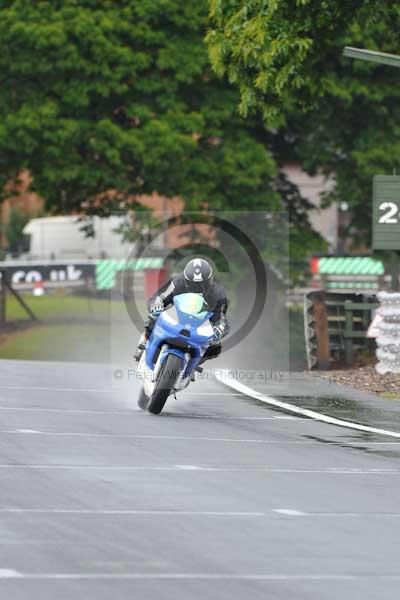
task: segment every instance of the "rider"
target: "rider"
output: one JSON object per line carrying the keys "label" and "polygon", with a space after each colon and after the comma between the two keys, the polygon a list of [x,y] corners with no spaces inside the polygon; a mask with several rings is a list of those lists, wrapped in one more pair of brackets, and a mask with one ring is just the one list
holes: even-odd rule
{"label": "rider", "polygon": [[211,265],[205,260],[201,258],[194,258],[187,263],[182,274],[172,278],[151,297],[148,302],[149,315],[145,323],[145,329],[140,339],[138,347],[134,356],[135,360],[139,361],[151,332],[159,315],[172,304],[173,298],[177,295],[188,292],[201,294],[207,305],[207,310],[213,313],[209,320],[213,327],[214,339],[202,358],[201,362],[218,356],[221,351],[221,340],[229,333],[229,326],[226,316],[228,302],[223,285],[214,278]]}

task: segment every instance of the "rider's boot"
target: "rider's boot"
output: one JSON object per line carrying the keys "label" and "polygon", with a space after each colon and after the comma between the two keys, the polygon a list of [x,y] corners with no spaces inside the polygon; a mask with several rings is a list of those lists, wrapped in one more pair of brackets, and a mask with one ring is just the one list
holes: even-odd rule
{"label": "rider's boot", "polygon": [[195,372],[202,373],[203,371],[203,367],[199,366],[198,365],[192,373],[191,376],[191,381],[194,382],[195,380]]}
{"label": "rider's boot", "polygon": [[134,354],[134,358],[138,363],[145,349],[145,345],[147,341],[147,335],[145,331],[141,336],[139,342],[136,352]]}

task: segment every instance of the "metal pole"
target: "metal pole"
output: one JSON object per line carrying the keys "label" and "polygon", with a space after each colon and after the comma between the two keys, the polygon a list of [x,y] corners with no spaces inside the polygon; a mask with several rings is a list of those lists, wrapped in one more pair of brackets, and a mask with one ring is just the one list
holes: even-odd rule
{"label": "metal pole", "polygon": [[7,293],[6,280],[6,271],[2,270],[0,272],[1,276],[1,280],[0,303],[0,326],[5,326],[6,322],[6,297]]}
{"label": "metal pole", "polygon": [[351,47],[346,46],[344,49],[343,54],[345,57],[367,61],[390,66],[400,68],[400,56],[381,52]]}
{"label": "metal pole", "polygon": [[[4,281],[4,288],[9,290],[13,295],[22,307],[33,321],[38,321],[37,317],[36,316],[27,304],[22,297],[11,285],[8,281]],[[4,290],[4,294],[6,293]]]}

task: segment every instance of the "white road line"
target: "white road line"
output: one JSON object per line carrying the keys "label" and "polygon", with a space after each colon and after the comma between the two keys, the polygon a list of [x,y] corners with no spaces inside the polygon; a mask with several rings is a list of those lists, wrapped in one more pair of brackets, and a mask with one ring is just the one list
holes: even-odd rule
{"label": "white road line", "polygon": [[292,509],[273,509],[274,513],[283,515],[296,517],[321,518],[384,518],[400,518],[400,513],[382,512],[366,512],[362,513],[358,512],[308,512]]}
{"label": "white road line", "polygon": [[173,417],[198,418],[221,420],[250,420],[248,421],[257,420],[304,420],[304,418],[298,418],[286,415],[267,417],[248,417],[244,416],[212,415],[196,415],[180,413],[165,413],[166,416]]}
{"label": "white road line", "polygon": [[267,517],[266,513],[262,512],[236,511],[202,511],[180,510],[145,510],[123,509],[60,509],[14,508],[0,508],[0,514],[40,514],[92,515],[133,515],[144,516],[148,515],[155,516],[199,516],[222,517]]}
{"label": "white road line", "polygon": [[289,516],[304,516],[307,514],[305,513],[297,510],[291,509],[273,509],[273,512],[284,515]]}
{"label": "white road line", "polygon": [[[77,392],[100,393],[108,393],[117,391],[116,388],[103,388],[99,389],[89,388],[65,388],[38,386],[6,386],[0,385],[0,390],[17,391],[39,391],[62,392]],[[128,388],[119,388],[118,391],[128,391],[132,392],[132,389]]]}
{"label": "white road line", "polygon": [[29,580],[141,580],[219,580],[284,581],[347,581],[392,580],[396,581],[400,580],[400,574],[356,573],[339,574],[335,573],[328,574],[314,573],[307,574],[301,573],[242,573],[173,573],[84,573],[20,573],[16,572],[13,576],[10,571],[9,578],[21,578]]}
{"label": "white road line", "polygon": [[[245,443],[264,444],[317,446],[321,446],[321,441],[296,441],[255,439],[247,438],[220,438],[187,436],[172,436],[150,435],[124,434],[113,434],[90,432],[55,432],[26,429],[13,429],[11,430],[0,430],[0,434],[14,435],[23,434],[29,435],[71,437],[83,437],[127,439],[152,440],[199,441],[229,443]],[[338,441],[333,440],[325,442],[326,445],[337,445],[355,448],[363,447],[372,445],[385,446],[399,446],[400,442],[390,441],[370,441],[360,440],[359,442]]]}
{"label": "white road line", "polygon": [[234,467],[214,467],[208,466],[186,465],[151,466],[109,465],[66,465],[56,464],[52,465],[38,464],[0,464],[0,470],[10,470],[14,469],[19,470],[77,470],[122,471],[154,471],[167,472],[171,471],[190,472],[218,472],[235,473],[233,472],[248,473],[287,474],[310,474],[339,475],[400,475],[400,469],[365,469],[337,468],[301,469],[257,467],[252,466]]}
{"label": "white road line", "polygon": [[184,391],[186,392],[183,392],[185,396],[234,396],[239,396],[242,394],[238,393],[234,393],[232,392],[226,393],[222,393],[218,391],[212,392],[190,392]]}
{"label": "white road line", "polygon": [[[15,430],[14,433],[27,434],[40,434],[40,432],[36,430],[28,429],[22,429],[18,430]],[[12,433],[10,431],[4,430],[0,432],[0,433],[4,433],[4,434],[8,433]]]}
{"label": "white road line", "polygon": [[[188,436],[172,436],[150,435],[122,434],[93,433],[89,432],[49,432],[37,430],[23,429],[15,430],[0,430],[0,434],[16,435],[21,434],[37,436],[83,437],[128,439],[151,440],[195,441],[216,442],[229,443],[243,443],[266,444],[299,445],[320,445],[320,441],[297,441],[275,440],[228,438],[220,438]],[[392,444],[396,444],[396,442],[389,442]]]}
{"label": "white road line", "polygon": [[[78,393],[82,392],[87,393],[110,393],[114,394],[117,392],[123,392],[132,393],[133,389],[128,387],[120,387],[116,385],[111,388],[103,388],[99,389],[93,388],[74,388],[56,387],[34,386],[6,386],[0,385],[0,390],[15,391],[40,391]],[[233,396],[240,395],[240,393],[222,393],[217,391],[215,392],[185,392],[185,396]]]}
{"label": "white road line", "polygon": [[21,578],[22,576],[22,574],[15,570],[11,569],[0,569],[0,579],[10,578],[14,579],[15,578]]}
{"label": "white road line", "polygon": [[244,395],[249,396],[265,403],[285,410],[299,415],[330,424],[355,430],[384,435],[400,438],[400,432],[377,428],[331,417],[315,411],[299,407],[276,399],[256,391],[236,380],[226,379],[222,376],[216,374],[216,378],[222,383],[240,392]]}
{"label": "white road line", "polygon": [[[141,418],[147,418],[151,415],[135,408],[128,410],[122,410],[114,411],[110,410],[82,409],[62,409],[52,408],[30,407],[14,407],[0,406],[0,411],[9,411],[36,412],[70,414],[88,414],[123,415],[138,416]],[[236,416],[220,415],[180,413],[165,412],[163,417],[197,419],[222,420],[278,420],[303,420],[305,419],[284,415],[279,416],[257,417]]]}
{"label": "white road line", "polygon": [[88,410],[80,409],[65,409],[34,407],[16,407],[0,406],[0,411],[12,411],[35,412],[56,413],[91,414],[102,414],[113,415],[111,414],[128,415],[132,416],[135,415],[144,415],[143,411],[135,410],[108,410],[86,409]]}
{"label": "white road line", "polygon": [[[307,512],[295,509],[281,508],[277,509],[273,509],[268,512],[242,511],[203,511],[181,510],[151,510],[129,509],[74,509],[52,508],[45,509],[39,508],[18,508],[9,507],[5,508],[0,508],[0,515],[19,515],[23,514],[52,515],[65,515],[104,516],[138,516],[201,517],[242,518],[272,518],[276,515],[281,515],[291,517],[314,518],[355,518],[359,519],[364,518],[400,518],[400,513],[388,512]],[[27,543],[51,543],[47,540],[12,540],[8,541],[0,540],[0,544]]]}

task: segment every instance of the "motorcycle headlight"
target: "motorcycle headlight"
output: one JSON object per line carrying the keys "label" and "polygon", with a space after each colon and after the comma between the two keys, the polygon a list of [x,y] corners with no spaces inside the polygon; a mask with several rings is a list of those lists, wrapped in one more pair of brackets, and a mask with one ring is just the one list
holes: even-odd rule
{"label": "motorcycle headlight", "polygon": [[204,324],[203,324],[197,328],[197,334],[200,336],[208,337],[212,337],[213,335],[213,331],[212,326],[208,323]]}

